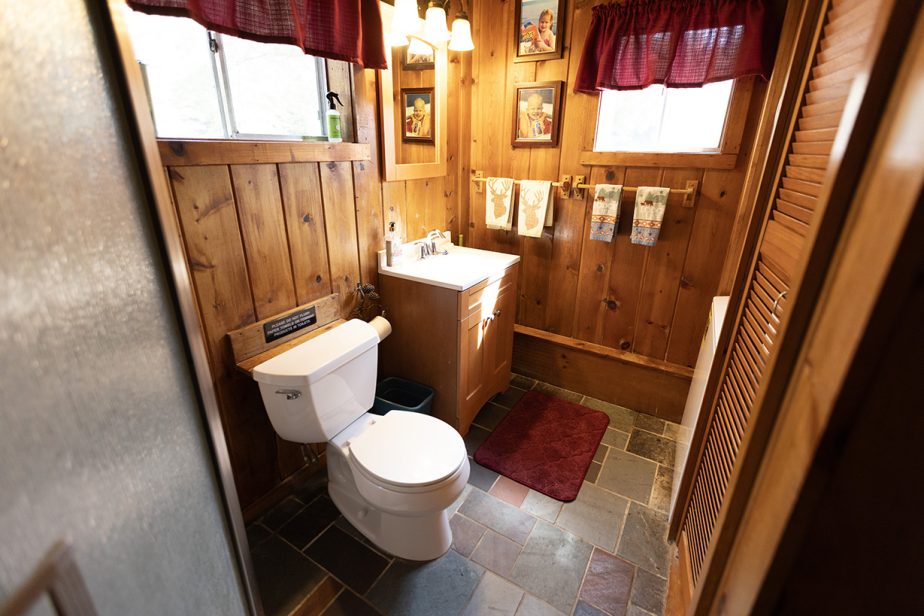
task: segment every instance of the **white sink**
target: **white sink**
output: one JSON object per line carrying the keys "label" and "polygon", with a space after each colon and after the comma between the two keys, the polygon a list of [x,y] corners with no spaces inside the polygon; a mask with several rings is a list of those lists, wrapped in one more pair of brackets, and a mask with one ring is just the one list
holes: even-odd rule
{"label": "white sink", "polygon": [[448,250],[448,254],[429,256],[423,259],[417,259],[413,250],[413,243],[404,244],[403,253],[399,261],[392,266],[386,265],[385,250],[378,252],[379,261],[378,268],[379,273],[460,291],[467,289],[485,280],[493,280],[501,277],[506,269],[520,260],[520,256],[496,252],[444,244],[439,248]]}

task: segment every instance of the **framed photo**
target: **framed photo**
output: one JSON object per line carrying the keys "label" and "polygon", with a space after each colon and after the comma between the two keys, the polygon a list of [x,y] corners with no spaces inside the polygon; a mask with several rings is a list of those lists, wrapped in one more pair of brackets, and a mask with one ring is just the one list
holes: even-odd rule
{"label": "framed photo", "polygon": [[402,88],[400,98],[402,106],[404,121],[402,125],[402,141],[405,142],[434,144],[433,128],[436,124],[433,115],[433,110],[435,109],[434,88]]}
{"label": "framed photo", "polygon": [[515,102],[512,147],[553,147],[558,145],[562,110],[561,97],[563,81],[549,81],[545,82],[515,83]]}
{"label": "framed photo", "polygon": [[536,61],[562,57],[563,33],[562,21],[564,14],[562,8],[563,0],[515,0],[516,28],[515,35],[516,51],[513,62]]}
{"label": "framed photo", "polygon": [[429,52],[425,54],[417,53],[411,53],[410,50],[411,45],[406,45],[404,49],[402,68],[406,70],[425,70],[434,68],[434,56],[435,52],[433,48],[429,46]]}

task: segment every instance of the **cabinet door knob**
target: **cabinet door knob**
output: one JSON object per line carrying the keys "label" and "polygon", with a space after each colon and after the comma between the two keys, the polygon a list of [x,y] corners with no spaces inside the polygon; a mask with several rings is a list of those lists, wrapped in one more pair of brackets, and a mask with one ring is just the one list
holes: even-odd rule
{"label": "cabinet door knob", "polygon": [[498,308],[493,311],[493,316],[495,317],[500,316],[501,312],[502,312],[501,309]]}

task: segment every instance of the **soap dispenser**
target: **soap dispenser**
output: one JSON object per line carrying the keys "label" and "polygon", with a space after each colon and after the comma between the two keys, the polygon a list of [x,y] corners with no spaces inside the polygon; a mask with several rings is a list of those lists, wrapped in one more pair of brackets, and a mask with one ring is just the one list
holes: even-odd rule
{"label": "soap dispenser", "polygon": [[401,255],[401,248],[402,244],[401,239],[397,232],[395,221],[389,222],[388,231],[385,236],[386,265],[391,266],[395,265]]}
{"label": "soap dispenser", "polygon": [[327,134],[329,142],[340,143],[342,139],[341,112],[336,109],[334,99],[342,107],[342,103],[339,98],[338,93],[329,91],[325,94],[329,104],[329,108],[326,113],[327,125]]}

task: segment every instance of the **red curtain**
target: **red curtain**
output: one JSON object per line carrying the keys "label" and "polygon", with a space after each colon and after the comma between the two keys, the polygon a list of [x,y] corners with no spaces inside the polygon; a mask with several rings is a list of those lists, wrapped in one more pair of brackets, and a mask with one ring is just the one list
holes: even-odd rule
{"label": "red curtain", "polygon": [[210,30],[260,42],[292,44],[315,56],[353,62],[366,68],[387,69],[381,15],[377,0],[127,0],[128,5],[135,10],[150,14],[190,17]]}
{"label": "red curtain", "polygon": [[595,5],[576,79],[574,92],[595,92],[601,90],[627,90],[644,88],[654,84],[663,84],[669,87],[700,87],[705,84],[749,75],[760,75],[767,79],[773,58],[764,51],[764,23],[765,13],[763,0],[626,0],[625,4]]}

